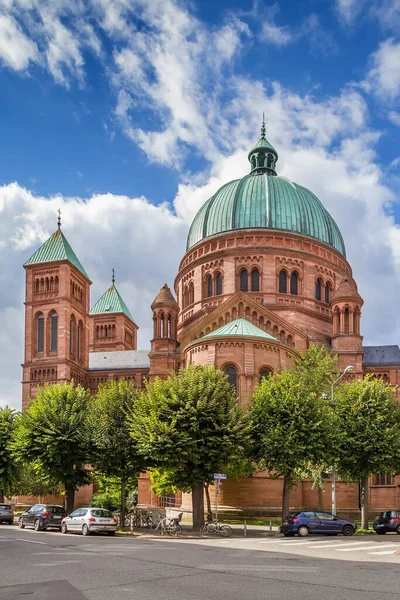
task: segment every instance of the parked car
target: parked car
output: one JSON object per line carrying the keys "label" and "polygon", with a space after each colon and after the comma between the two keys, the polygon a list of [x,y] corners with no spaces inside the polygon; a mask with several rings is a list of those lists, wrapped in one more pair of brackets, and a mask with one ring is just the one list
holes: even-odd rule
{"label": "parked car", "polygon": [[45,530],[49,528],[56,528],[61,530],[61,524],[62,520],[67,514],[63,506],[54,505],[36,504],[23,513],[20,517],[19,522],[19,527],[22,529],[28,526],[34,527],[35,531]]}
{"label": "parked car", "polygon": [[117,518],[109,511],[103,508],[88,507],[75,510],[74,512],[64,518],[61,525],[61,531],[65,534],[69,532],[80,532],[86,536],[96,532],[105,532],[111,536],[115,535],[117,527]]}
{"label": "parked car", "polygon": [[14,512],[10,504],[2,503],[0,505],[0,523],[5,522],[11,524],[13,524],[14,518]]}
{"label": "parked car", "polygon": [[373,525],[373,529],[380,535],[385,534],[388,532],[395,532],[400,535],[400,511],[392,510],[389,510],[382,512],[377,516]]}
{"label": "parked car", "polygon": [[334,534],[332,535],[342,534],[346,536],[350,536],[354,534],[357,528],[355,523],[338,517],[330,513],[319,511],[302,511],[286,518],[281,525],[280,531],[285,537],[297,535],[304,538],[310,534]]}

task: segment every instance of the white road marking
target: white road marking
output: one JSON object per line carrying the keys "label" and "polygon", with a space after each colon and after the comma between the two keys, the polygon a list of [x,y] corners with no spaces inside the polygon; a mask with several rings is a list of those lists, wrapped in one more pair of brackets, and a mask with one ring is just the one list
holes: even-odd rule
{"label": "white road marking", "polygon": [[59,566],[64,564],[79,563],[79,561],[77,560],[67,560],[65,561],[55,561],[47,563],[32,563],[32,566],[37,567],[42,567],[51,566],[51,567],[55,566]]}
{"label": "white road marking", "polygon": [[46,543],[44,542],[37,541],[24,539],[20,538],[16,538],[16,541],[20,541],[24,542],[37,544],[46,545]]}
{"label": "white road marking", "polygon": [[344,546],[346,547],[350,545],[351,546],[369,544],[372,542],[368,541],[362,541],[358,542],[354,541],[355,542],[346,542],[348,543],[341,542],[322,545],[316,546],[310,546],[310,548],[335,548],[340,546]]}
{"label": "white road marking", "polygon": [[390,544],[386,545],[378,544],[380,545],[366,547],[362,548],[340,548],[335,551],[339,551],[338,552],[342,551],[346,552],[360,550],[370,550],[388,548],[399,548],[399,545],[395,544]]}
{"label": "white road marking", "polygon": [[395,553],[397,551],[393,550],[388,550],[390,551],[383,551],[371,552],[368,554],[375,555],[390,555]]}
{"label": "white road marking", "polygon": [[1,539],[13,539],[5,536],[0,536]]}

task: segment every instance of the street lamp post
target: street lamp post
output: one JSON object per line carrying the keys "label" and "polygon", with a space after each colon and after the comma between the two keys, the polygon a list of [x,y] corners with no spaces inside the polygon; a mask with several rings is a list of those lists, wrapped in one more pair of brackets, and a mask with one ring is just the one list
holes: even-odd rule
{"label": "street lamp post", "polygon": [[[336,515],[336,481],[335,464],[333,464],[332,467],[332,514]],[[334,408],[334,386],[350,371],[355,368],[349,364],[344,370],[340,376],[332,383],[331,388],[331,404]]]}

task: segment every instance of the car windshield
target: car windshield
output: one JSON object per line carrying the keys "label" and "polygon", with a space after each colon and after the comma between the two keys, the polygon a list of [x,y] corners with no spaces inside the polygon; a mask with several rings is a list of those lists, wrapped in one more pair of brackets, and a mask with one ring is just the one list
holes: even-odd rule
{"label": "car windshield", "polygon": [[92,509],[91,512],[92,515],[96,517],[103,517],[112,518],[112,516],[113,516],[111,512],[105,509]]}
{"label": "car windshield", "polygon": [[9,510],[11,509],[11,505],[7,504],[0,504],[0,511],[1,509],[5,510]]}
{"label": "car windshield", "polygon": [[47,510],[53,514],[65,514],[65,513],[64,509],[60,506],[49,506],[48,505]]}

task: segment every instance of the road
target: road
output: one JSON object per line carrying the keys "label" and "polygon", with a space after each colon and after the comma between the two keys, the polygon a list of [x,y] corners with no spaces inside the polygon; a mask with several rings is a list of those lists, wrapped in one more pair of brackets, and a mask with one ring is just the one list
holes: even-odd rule
{"label": "road", "polygon": [[[171,598],[175,600],[240,600],[244,599],[293,600],[400,600],[400,588],[398,581],[400,556],[393,553],[396,545],[400,550],[400,536],[388,536],[370,539],[321,537],[309,539],[254,538],[210,539],[165,539],[145,537],[115,537],[68,535],[64,536],[56,532],[36,532],[3,525],[0,529],[0,600],[98,600],[163,600]],[[392,554],[371,554],[388,551]]]}

